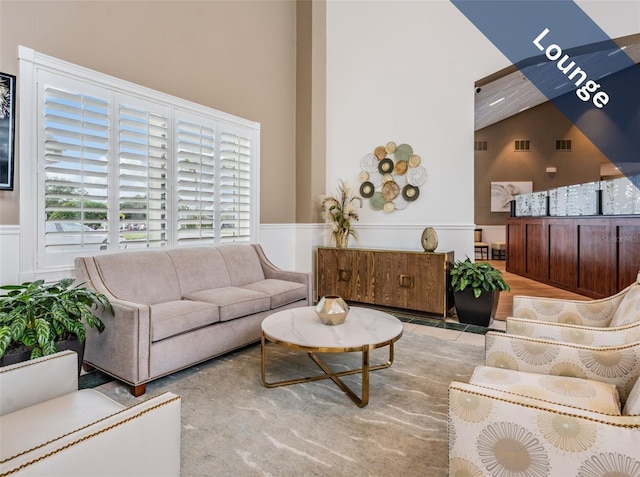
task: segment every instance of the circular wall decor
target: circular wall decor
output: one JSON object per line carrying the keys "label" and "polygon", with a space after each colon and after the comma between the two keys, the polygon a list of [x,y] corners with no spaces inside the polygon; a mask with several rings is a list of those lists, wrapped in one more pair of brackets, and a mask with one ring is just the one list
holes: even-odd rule
{"label": "circular wall decor", "polygon": [[362,170],[359,175],[361,183],[360,191],[363,198],[368,199],[371,207],[375,210],[382,210],[387,213],[404,209],[408,203],[416,200],[420,194],[420,188],[427,180],[427,171],[421,164],[421,157],[413,152],[413,148],[408,144],[397,144],[390,140],[385,146],[380,145],[374,148],[372,152],[365,154],[360,162]]}

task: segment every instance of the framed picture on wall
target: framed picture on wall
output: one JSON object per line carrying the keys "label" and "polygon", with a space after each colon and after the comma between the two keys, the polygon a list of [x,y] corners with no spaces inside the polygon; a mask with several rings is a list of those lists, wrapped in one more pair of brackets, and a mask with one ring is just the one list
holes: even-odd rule
{"label": "framed picture on wall", "polygon": [[0,73],[0,190],[13,190],[14,166],[15,123],[15,89],[16,77],[5,73]]}
{"label": "framed picture on wall", "polygon": [[510,212],[510,201],[515,199],[516,194],[531,193],[533,188],[533,182],[519,182],[491,182],[491,212]]}

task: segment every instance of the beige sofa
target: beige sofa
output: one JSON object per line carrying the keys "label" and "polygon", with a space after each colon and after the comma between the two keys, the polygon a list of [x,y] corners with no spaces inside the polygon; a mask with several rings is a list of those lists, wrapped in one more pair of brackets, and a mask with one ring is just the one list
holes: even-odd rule
{"label": "beige sofa", "polygon": [[179,397],[171,393],[164,393],[128,408],[91,389],[78,390],[77,355],[71,351],[64,351],[52,355],[0,368],[0,475],[33,476],[137,476],[180,476],[181,401]]}
{"label": "beige sofa", "polygon": [[75,265],[77,282],[87,284],[110,299],[116,313],[99,312],[107,328],[101,335],[92,329],[88,329],[84,362],[132,386],[132,393],[137,396],[145,393],[147,382],[260,340],[260,324],[266,316],[279,310],[312,305],[312,281],[310,273],[283,271],[269,262],[260,246],[255,244],[227,244],[218,246],[123,252],[76,258]]}

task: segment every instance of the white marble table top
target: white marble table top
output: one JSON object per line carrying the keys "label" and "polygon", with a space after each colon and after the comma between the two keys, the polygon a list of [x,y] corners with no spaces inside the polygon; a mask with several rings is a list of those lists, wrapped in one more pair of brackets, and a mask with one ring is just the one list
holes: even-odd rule
{"label": "white marble table top", "polygon": [[385,344],[400,337],[403,331],[403,326],[401,321],[391,315],[374,309],[351,307],[348,315],[344,323],[340,325],[324,325],[316,315],[314,307],[303,307],[284,310],[269,316],[262,322],[262,330],[268,339],[303,347],[331,349],[344,352],[346,347],[353,351],[360,350],[364,346],[374,348]]}

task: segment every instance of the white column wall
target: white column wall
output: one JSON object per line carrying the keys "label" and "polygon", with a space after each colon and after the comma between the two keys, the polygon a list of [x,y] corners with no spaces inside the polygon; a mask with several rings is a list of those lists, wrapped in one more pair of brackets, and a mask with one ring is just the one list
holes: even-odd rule
{"label": "white column wall", "polygon": [[439,250],[455,250],[456,258],[473,257],[474,200],[473,186],[474,81],[508,65],[503,55],[448,1],[328,1],[327,10],[327,192],[333,191],[339,178],[359,188],[360,159],[376,147],[390,141],[410,144],[428,172],[427,182],[421,187],[419,198],[404,209],[389,213],[373,210],[367,202],[361,211],[361,221],[355,224],[360,232],[362,246],[420,250],[420,235],[424,227],[433,226],[439,234]]}

